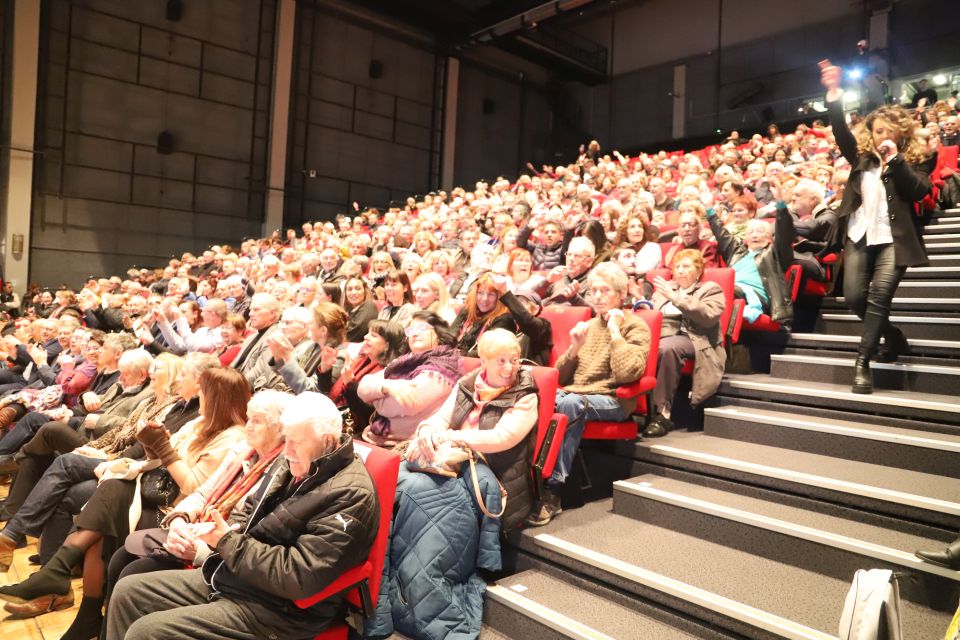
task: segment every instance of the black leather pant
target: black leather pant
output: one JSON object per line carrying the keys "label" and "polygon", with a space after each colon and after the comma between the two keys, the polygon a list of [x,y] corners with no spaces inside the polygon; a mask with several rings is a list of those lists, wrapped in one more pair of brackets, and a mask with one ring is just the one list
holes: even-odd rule
{"label": "black leather pant", "polygon": [[844,283],[843,288],[846,305],[863,321],[863,332],[858,350],[860,356],[871,359],[876,352],[881,338],[890,332],[889,318],[893,297],[906,269],[896,266],[894,243],[867,246],[864,238],[857,243],[847,241],[844,254]]}

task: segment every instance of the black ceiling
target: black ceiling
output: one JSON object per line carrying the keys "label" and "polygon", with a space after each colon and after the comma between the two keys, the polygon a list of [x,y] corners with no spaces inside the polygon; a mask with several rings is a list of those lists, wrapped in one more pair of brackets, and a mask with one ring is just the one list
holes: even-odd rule
{"label": "black ceiling", "polygon": [[454,55],[482,42],[496,46],[549,68],[559,80],[578,80],[592,84],[608,80],[607,52],[604,46],[586,39],[570,30],[571,26],[590,17],[640,0],[588,0],[567,11],[539,19],[521,27],[518,22],[511,21],[511,27],[499,30],[495,38],[483,33],[499,23],[545,5],[547,11],[554,11],[561,3],[551,3],[546,0],[351,0],[355,4],[430,33]]}

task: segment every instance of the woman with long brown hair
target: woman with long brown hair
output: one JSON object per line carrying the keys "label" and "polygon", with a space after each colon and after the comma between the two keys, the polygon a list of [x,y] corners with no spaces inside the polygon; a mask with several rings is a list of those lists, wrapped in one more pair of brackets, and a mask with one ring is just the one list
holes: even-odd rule
{"label": "woman with long brown hair", "polygon": [[[848,129],[842,107],[841,69],[824,60],[820,62],[822,84],[827,89],[826,102],[834,135],[841,152],[852,168],[841,204],[837,211],[839,221],[837,237],[831,243],[844,251],[844,296],[846,304],[864,323],[854,372],[853,393],[869,394],[873,388],[870,361],[875,358],[888,362],[909,351],[908,339],[889,320],[893,296],[907,268],[925,265],[929,262],[918,227],[923,222],[913,214],[913,204],[923,198],[931,189],[930,177],[915,167],[925,160],[925,152],[914,135],[915,122],[904,109],[894,106],[883,106],[871,112],[855,135]],[[884,350],[878,351],[881,336],[884,341]]]}
{"label": "woman with long brown hair", "polygon": [[634,212],[622,219],[618,228],[616,239],[614,243],[614,247],[631,247],[637,252],[637,275],[641,276],[657,266],[662,258],[662,254],[657,241],[659,235],[657,229],[650,224],[647,214],[641,210],[639,213],[635,207]]}
{"label": "woman with long brown hair", "polygon": [[500,300],[500,294],[492,274],[486,273],[477,278],[467,295],[464,306],[451,326],[458,339],[458,348],[463,356],[477,357],[476,347],[478,339],[484,332],[496,328],[501,328],[513,332],[517,332],[517,324],[509,310]]}
{"label": "woman with long brown hair", "polygon": [[96,491],[75,520],[76,529],[44,567],[21,583],[0,588],[0,599],[8,601],[4,608],[18,617],[30,617],[72,606],[71,574],[73,567],[83,561],[83,600],[74,623],[63,637],[72,640],[86,639],[98,634],[102,619],[105,562],[132,529],[160,526],[161,509],[175,505],[179,499],[197,490],[219,466],[229,451],[244,442],[247,404],[250,398],[249,386],[242,374],[234,369],[206,369],[200,376],[200,417],[184,426],[173,436],[159,423],[150,422],[140,427],[137,437],[147,455],[147,461],[136,461],[125,458],[103,462],[94,472],[101,479]]}

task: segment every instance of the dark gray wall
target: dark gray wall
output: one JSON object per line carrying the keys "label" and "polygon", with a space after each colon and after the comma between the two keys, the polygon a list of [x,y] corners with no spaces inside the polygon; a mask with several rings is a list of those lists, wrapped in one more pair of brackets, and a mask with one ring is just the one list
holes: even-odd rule
{"label": "dark gray wall", "polygon": [[[41,84],[38,97],[37,142],[42,153],[36,166],[32,229],[31,280],[50,285],[63,281],[76,286],[88,275],[123,272],[133,264],[155,266],[171,255],[259,233],[263,214],[263,195],[272,66],[275,7],[274,0],[210,0],[184,3],[183,17],[178,23],[165,19],[165,2],[129,2],[125,0],[45,0],[41,37]],[[174,154],[161,156],[156,149],[157,135],[166,129],[174,135]]]}
{"label": "dark gray wall", "polygon": [[[842,63],[855,57],[855,43],[868,32],[862,3],[808,0],[800,7],[791,0],[771,0],[761,3],[744,0],[723,0],[722,51],[717,56],[719,0],[679,0],[635,3],[576,27],[580,32],[610,47],[614,78],[606,85],[592,88],[574,84],[569,87],[571,98],[578,106],[584,128],[620,148],[638,147],[671,139],[673,67],[679,63],[687,65],[686,136],[700,136],[712,133],[717,126],[726,131],[736,128],[758,127],[766,124],[763,107],[772,107],[775,121],[795,117],[800,100],[821,94],[816,62],[826,57]],[[945,11],[942,3],[931,0],[899,0],[890,16],[889,52],[893,77],[960,64],[960,11]],[[737,98],[756,88],[757,92],[747,105],[736,107]],[[718,58],[720,62],[718,99]]]}
{"label": "dark gray wall", "polygon": [[[455,183],[459,185],[471,185],[481,178],[492,180],[501,174],[512,180],[529,161],[538,166],[556,161],[557,153],[574,149],[582,140],[578,121],[570,117],[567,108],[566,90],[560,85],[551,83],[545,70],[519,63],[505,65],[503,56],[490,57],[489,62],[481,62],[486,55],[481,55],[479,61],[465,60],[461,66],[457,116]],[[491,101],[493,113],[483,113],[484,100]]]}
{"label": "dark gray wall", "polygon": [[[440,129],[442,125],[442,59],[428,46],[410,44],[402,39],[302,3],[298,5],[285,212],[286,226],[306,220],[330,219],[350,202],[383,207],[391,200],[429,191],[438,182]],[[382,61],[382,77],[370,77],[370,60]],[[316,171],[314,179],[304,173]]]}

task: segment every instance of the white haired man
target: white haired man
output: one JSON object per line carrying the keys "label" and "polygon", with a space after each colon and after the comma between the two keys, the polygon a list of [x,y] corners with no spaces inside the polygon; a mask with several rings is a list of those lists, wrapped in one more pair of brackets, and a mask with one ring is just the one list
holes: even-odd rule
{"label": "white haired man", "polygon": [[289,403],[281,417],[285,439],[283,454],[265,475],[260,489],[248,497],[242,508],[235,508],[227,522],[213,512],[213,523],[191,525],[194,535],[215,551],[199,569],[166,571],[127,576],[119,581],[111,598],[106,625],[106,638],[111,640],[168,637],[187,637],[207,639],[301,638],[312,637],[335,621],[346,601],[341,594],[301,610],[293,602],[324,590],[346,569],[361,563],[369,552],[378,527],[379,504],[371,478],[354,452],[351,436],[343,434],[340,413],[326,395],[304,392]]}
{"label": "white haired man", "polygon": [[829,252],[829,248],[837,232],[838,220],[836,213],[825,205],[825,188],[816,181],[809,179],[801,179],[794,187],[789,204],[790,211],[796,218],[794,222],[797,240],[794,246],[794,262],[800,265],[804,274],[811,278],[821,282],[825,280],[825,270],[818,260]]}

